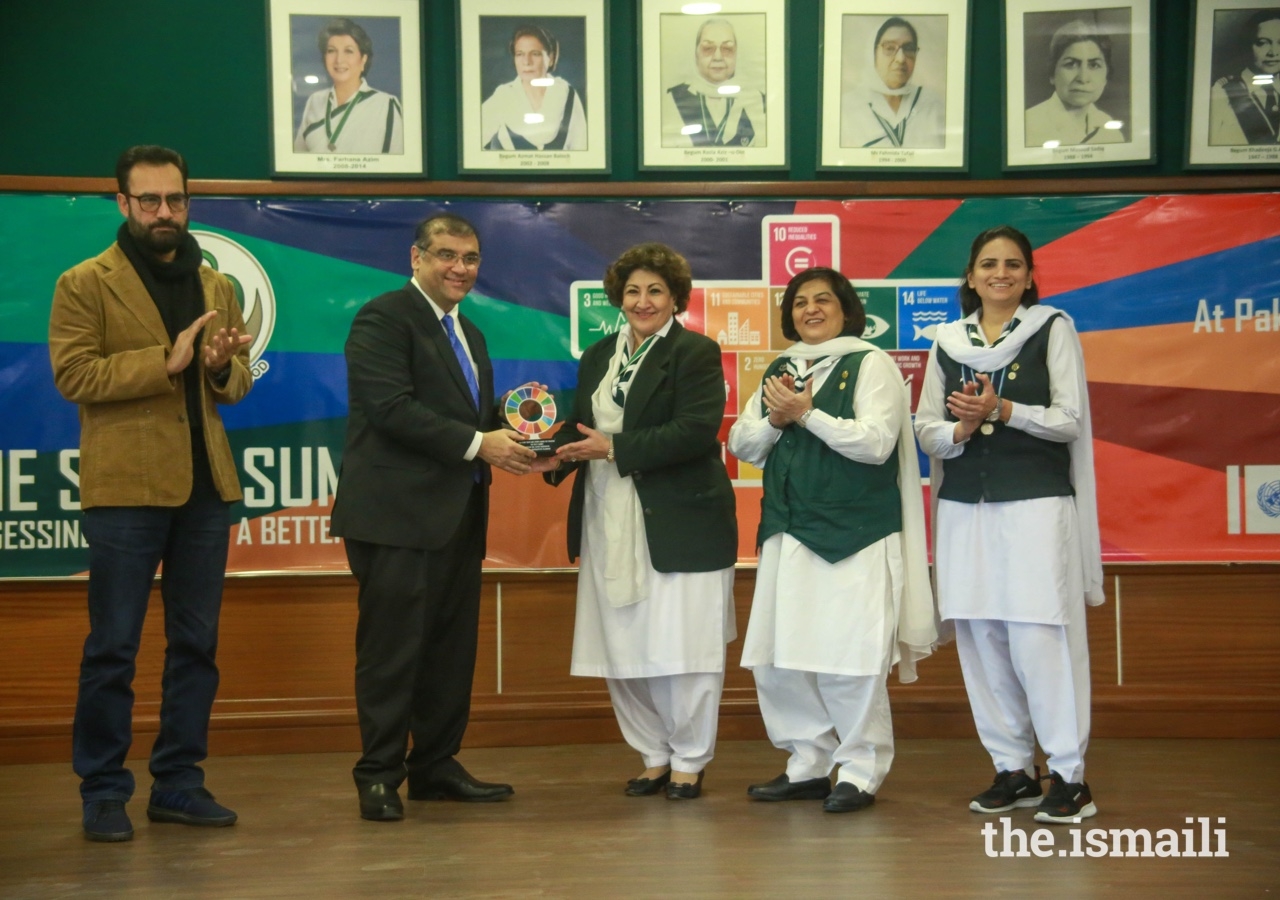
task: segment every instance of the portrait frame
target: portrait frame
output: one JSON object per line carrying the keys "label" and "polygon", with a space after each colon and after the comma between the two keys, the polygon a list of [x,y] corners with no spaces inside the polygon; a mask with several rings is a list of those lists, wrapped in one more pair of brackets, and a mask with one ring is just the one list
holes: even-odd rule
{"label": "portrait frame", "polygon": [[[787,0],[722,0],[718,12],[684,12],[685,0],[639,0],[640,35],[640,169],[785,169],[789,164],[788,113]],[[718,19],[717,29],[732,28],[733,64],[726,76],[723,57],[705,63],[708,77],[700,77],[704,64],[698,61],[695,45],[704,25]]]}
{"label": "portrait frame", "polygon": [[[610,165],[608,74],[607,63],[609,0],[541,0],[536,15],[513,14],[511,0],[456,0],[460,67],[458,119],[458,170],[463,173],[531,174],[546,173],[609,173]],[[534,109],[513,63],[515,28],[526,26],[542,30],[543,37],[531,38],[541,44],[546,37],[556,42],[558,52],[551,71],[534,77],[550,79],[551,84],[538,86],[555,101],[556,122],[546,121],[551,110]]]}
{"label": "portrait frame", "polygon": [[[1155,162],[1154,117],[1154,47],[1151,0],[1006,0],[1003,10],[1005,110],[1004,123],[1004,169],[1075,168],[1149,164]],[[1090,57],[1077,61],[1065,53],[1077,46]],[[1068,42],[1073,34],[1090,34],[1104,39]],[[1052,58],[1054,45],[1065,65]],[[1095,73],[1103,68],[1101,87]]]}
{"label": "portrait frame", "polygon": [[[879,0],[824,0],[822,12],[822,89],[818,166],[819,170],[890,169],[905,171],[967,171],[968,50],[973,0],[915,0],[907,5]],[[917,35],[921,55],[881,60],[875,45],[876,33],[894,18],[904,20]],[[906,71],[906,82],[898,86],[888,81]],[[889,94],[875,89],[882,86],[901,93]],[[942,53],[927,51],[940,45]]]}
{"label": "portrait frame", "polygon": [[[1248,29],[1254,14],[1273,14],[1280,20],[1280,7],[1260,0],[1196,0],[1193,8],[1189,72],[1186,165],[1189,168],[1243,168],[1280,166],[1280,138],[1276,137],[1277,123],[1262,111],[1256,93],[1245,86],[1245,75],[1256,63],[1245,40],[1244,29]],[[1269,73],[1273,90],[1280,89],[1280,73]],[[1239,102],[1244,119],[1232,107]],[[1267,25],[1274,32],[1278,26]]]}
{"label": "portrait frame", "polygon": [[[269,0],[267,5],[269,60],[269,101],[271,113],[272,174],[276,175],[323,175],[328,178],[354,178],[424,174],[420,5],[418,0]],[[336,68],[332,76],[317,43],[321,30],[333,19],[346,19],[356,24],[370,42],[367,79],[355,88],[356,103],[343,102],[333,84],[350,68]],[[345,34],[355,47],[360,43],[356,38]]]}

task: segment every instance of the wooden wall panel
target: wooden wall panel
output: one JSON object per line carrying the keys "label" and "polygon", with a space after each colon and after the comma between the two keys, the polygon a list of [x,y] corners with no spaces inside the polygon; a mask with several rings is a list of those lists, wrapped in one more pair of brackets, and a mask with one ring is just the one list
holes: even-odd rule
{"label": "wooden wall panel", "polygon": [[[1280,737],[1280,566],[1111,567],[1107,574],[1108,603],[1087,613],[1094,687],[1094,735],[1101,737]],[[211,751],[216,754],[359,750],[353,693],[356,587],[349,575],[228,579],[224,600],[219,656],[222,684],[211,727]],[[576,581],[573,573],[490,574],[485,577],[469,747],[620,740],[602,680],[568,676]],[[87,627],[83,582],[0,583],[0,629],[7,650],[0,658],[0,763],[68,760],[80,649]],[[921,663],[919,681],[907,686],[890,679],[895,731],[903,737],[972,737],[973,728],[953,643]],[[735,601],[739,638],[729,646],[720,733],[722,739],[764,739],[751,676],[739,663],[754,584],[752,569],[736,574]],[[155,732],[164,641],[160,599],[155,593],[137,664],[134,758],[146,755]],[[1116,574],[1122,579],[1119,608],[1112,597]]]}
{"label": "wooden wall panel", "polygon": [[[349,698],[353,691],[355,656],[354,636],[357,617],[357,591],[351,579],[324,579],[313,585],[273,578],[269,579],[236,579],[227,583],[221,615],[218,658],[220,670],[219,700],[225,703],[236,701],[257,702],[296,698]],[[163,633],[145,635],[143,651],[163,647]],[[161,619],[159,600],[154,594],[149,626]]]}
{"label": "wooden wall panel", "polygon": [[569,675],[574,618],[576,578],[571,575],[554,574],[538,578],[502,576],[502,619],[503,695],[518,696],[522,695],[590,692],[604,694],[605,688],[602,680],[577,678]]}
{"label": "wooden wall panel", "polygon": [[1280,690],[1280,566],[1268,570],[1235,572],[1224,577],[1220,569],[1189,567],[1187,571],[1141,572],[1121,574],[1121,603],[1123,631],[1123,677],[1125,685],[1270,685]]}

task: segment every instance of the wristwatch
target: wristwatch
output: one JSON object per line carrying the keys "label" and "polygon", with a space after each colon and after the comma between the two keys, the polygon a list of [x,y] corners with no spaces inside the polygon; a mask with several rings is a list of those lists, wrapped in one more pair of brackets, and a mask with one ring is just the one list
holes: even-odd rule
{"label": "wristwatch", "polygon": [[1002,408],[1002,399],[997,398],[997,403],[991,412],[985,417],[985,421],[991,422],[995,422],[999,421]]}
{"label": "wristwatch", "polygon": [[807,424],[813,412],[813,408],[812,407],[808,409],[796,420],[796,424],[803,428],[807,428]]}
{"label": "wristwatch", "polygon": [[615,454],[614,447],[611,440],[605,459],[605,461],[609,463],[615,463]]}

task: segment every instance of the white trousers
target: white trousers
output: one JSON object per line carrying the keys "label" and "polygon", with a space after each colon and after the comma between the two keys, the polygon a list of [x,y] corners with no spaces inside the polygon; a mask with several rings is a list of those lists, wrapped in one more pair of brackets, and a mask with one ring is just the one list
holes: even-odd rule
{"label": "white trousers", "polygon": [[889,771],[894,755],[892,725],[885,673],[871,676],[835,675],[760,665],[753,667],[759,703],[769,738],[775,746],[790,753],[786,773],[791,782],[828,776],[835,766],[839,766],[838,779],[874,795]]}
{"label": "white trousers", "polygon": [[967,692],[978,733],[997,771],[1031,770],[1037,738],[1047,757],[1049,768],[1068,782],[1082,782],[1090,725],[1090,671],[1083,609],[1064,626],[982,619],[955,619],[957,647]]}
{"label": "white trousers", "polygon": [[606,679],[617,721],[627,743],[642,755],[646,767],[670,766],[679,772],[698,773],[713,759],[724,673],[720,671],[640,678]]}

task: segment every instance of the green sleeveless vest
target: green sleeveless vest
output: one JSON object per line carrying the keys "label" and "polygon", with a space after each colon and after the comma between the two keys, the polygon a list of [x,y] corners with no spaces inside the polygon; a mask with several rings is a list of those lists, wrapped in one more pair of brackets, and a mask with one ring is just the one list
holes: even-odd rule
{"label": "green sleeveless vest", "polygon": [[[765,462],[761,520],[757,540],[758,547],[774,534],[787,533],[830,564],[838,562],[891,534],[901,531],[901,503],[898,485],[898,457],[896,451],[881,465],[860,463],[841,456],[807,430],[793,423],[784,429]],[[835,417],[854,419],[854,394],[859,367],[868,350],[843,356],[814,397],[814,407]],[[777,374],[785,358],[780,357],[765,371],[765,379]]]}

